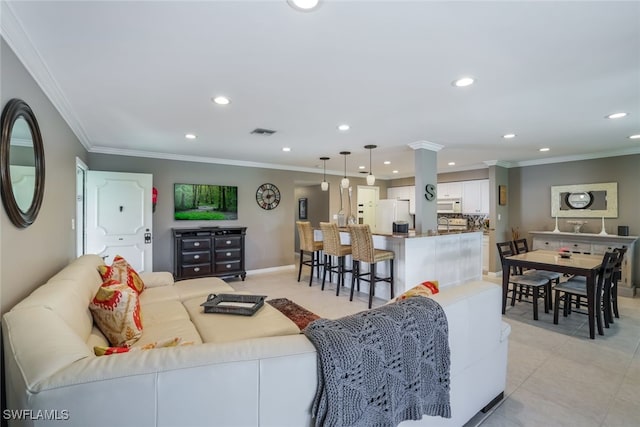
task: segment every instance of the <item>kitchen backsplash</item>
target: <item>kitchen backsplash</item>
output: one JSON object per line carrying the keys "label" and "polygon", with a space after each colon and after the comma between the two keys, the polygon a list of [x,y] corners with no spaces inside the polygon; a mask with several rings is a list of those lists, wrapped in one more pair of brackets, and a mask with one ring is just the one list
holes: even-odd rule
{"label": "kitchen backsplash", "polygon": [[488,215],[477,215],[461,214],[457,213],[455,214],[438,214],[438,217],[457,218],[463,218],[467,219],[467,226],[469,230],[483,230],[487,229],[487,221],[489,217]]}

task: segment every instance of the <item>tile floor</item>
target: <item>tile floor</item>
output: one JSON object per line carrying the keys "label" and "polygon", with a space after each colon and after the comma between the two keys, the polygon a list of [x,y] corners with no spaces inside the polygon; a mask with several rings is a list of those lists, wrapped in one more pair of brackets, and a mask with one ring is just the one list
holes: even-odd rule
{"label": "tile floor", "polygon": [[[551,313],[545,314],[541,307],[539,321],[533,321],[531,304],[520,303],[513,307],[508,306],[504,319],[512,328],[509,345],[508,371],[505,399],[488,414],[479,413],[464,427],[477,426],[487,427],[510,426],[608,426],[640,426],[640,297],[633,299],[619,297],[620,317],[609,329],[605,329],[605,336],[596,336],[595,340],[589,340],[585,315],[575,313],[566,318],[560,317],[559,325],[553,325]],[[335,285],[328,283],[324,291],[320,291],[320,281],[314,278],[313,286],[308,286],[308,269],[304,272],[300,283],[296,282],[297,270],[292,267],[274,272],[248,274],[246,281],[230,280],[230,284],[237,290],[244,290],[274,298],[286,297],[323,317],[335,318],[367,309],[368,298],[367,294],[356,294],[353,302],[349,302],[348,288],[341,289],[340,296],[335,296]],[[374,299],[374,307],[385,302]]]}

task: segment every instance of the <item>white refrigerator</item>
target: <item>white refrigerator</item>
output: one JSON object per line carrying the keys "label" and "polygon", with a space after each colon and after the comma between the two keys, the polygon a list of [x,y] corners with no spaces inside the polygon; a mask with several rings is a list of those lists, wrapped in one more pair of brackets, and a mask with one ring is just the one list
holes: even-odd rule
{"label": "white refrigerator", "polygon": [[409,200],[382,199],[377,201],[376,206],[376,212],[375,223],[374,232],[389,234],[393,232],[393,222],[398,221],[405,221],[409,223],[409,227],[412,227],[412,220],[411,215],[409,212]]}

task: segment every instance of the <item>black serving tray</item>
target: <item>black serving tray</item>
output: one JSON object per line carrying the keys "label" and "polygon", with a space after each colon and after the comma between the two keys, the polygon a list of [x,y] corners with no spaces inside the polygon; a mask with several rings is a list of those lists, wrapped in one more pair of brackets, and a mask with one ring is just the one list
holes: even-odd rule
{"label": "black serving tray", "polygon": [[[251,316],[263,306],[266,296],[260,295],[234,294],[209,294],[206,301],[202,304],[205,313],[218,313]],[[226,305],[227,303],[253,304],[250,306],[242,306]]]}

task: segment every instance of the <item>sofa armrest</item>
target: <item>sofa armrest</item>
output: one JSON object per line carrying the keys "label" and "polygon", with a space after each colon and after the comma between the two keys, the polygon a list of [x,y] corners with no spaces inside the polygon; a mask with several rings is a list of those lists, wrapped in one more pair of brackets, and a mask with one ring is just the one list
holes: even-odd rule
{"label": "sofa armrest", "polygon": [[168,272],[144,272],[139,274],[140,277],[144,283],[144,286],[149,288],[163,286],[168,286],[174,284],[174,279],[172,274]]}

